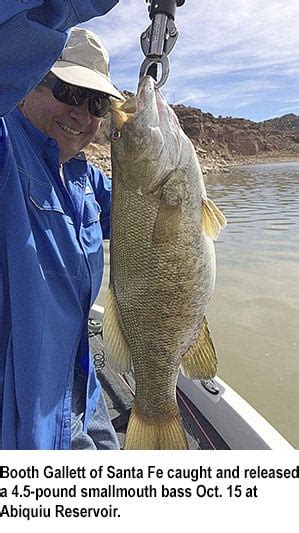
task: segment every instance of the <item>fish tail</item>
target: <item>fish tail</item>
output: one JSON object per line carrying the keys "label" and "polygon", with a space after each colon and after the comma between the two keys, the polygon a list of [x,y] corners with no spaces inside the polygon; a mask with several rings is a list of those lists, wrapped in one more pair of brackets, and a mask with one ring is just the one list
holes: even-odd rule
{"label": "fish tail", "polygon": [[151,450],[160,449],[171,450],[188,449],[188,444],[185,432],[179,414],[175,414],[171,417],[164,421],[160,420],[156,422],[153,418],[147,419],[138,415],[134,406],[133,406],[131,415],[129,421],[125,441],[125,450]]}

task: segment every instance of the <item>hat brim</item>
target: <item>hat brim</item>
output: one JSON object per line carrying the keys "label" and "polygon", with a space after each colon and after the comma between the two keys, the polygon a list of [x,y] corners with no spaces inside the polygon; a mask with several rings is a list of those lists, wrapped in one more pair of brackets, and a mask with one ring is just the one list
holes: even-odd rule
{"label": "hat brim", "polygon": [[107,77],[88,68],[60,60],[51,68],[51,72],[61,80],[74,85],[105,93],[117,99],[126,100]]}

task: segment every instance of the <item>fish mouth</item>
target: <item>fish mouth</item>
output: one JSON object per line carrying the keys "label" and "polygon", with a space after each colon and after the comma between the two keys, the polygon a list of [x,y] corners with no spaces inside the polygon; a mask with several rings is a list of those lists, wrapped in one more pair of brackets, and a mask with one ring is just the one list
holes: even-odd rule
{"label": "fish mouth", "polygon": [[149,126],[159,126],[159,115],[156,96],[159,92],[155,87],[155,83],[152,77],[147,75],[140,80],[136,95],[130,97],[124,102],[115,101],[112,112],[112,131],[121,131],[124,126],[132,124],[142,113],[147,113],[150,118],[147,122]]}
{"label": "fish mouth", "polygon": [[137,93],[137,114],[143,112],[147,113],[150,118],[148,122],[149,127],[159,127],[162,132],[168,128],[164,126],[169,124],[175,127],[170,129],[173,131],[178,127],[179,130],[179,122],[173,110],[169,107],[166,99],[160,91],[160,90],[156,88],[154,79],[151,76],[147,75],[140,81]]}
{"label": "fish mouth", "polygon": [[133,96],[128,98],[125,102],[115,102],[112,111],[112,132],[120,132],[126,123],[127,124],[133,122],[136,117],[137,107],[137,96]]}
{"label": "fish mouth", "polygon": [[140,80],[137,92],[137,113],[147,112],[150,117],[150,127],[159,126],[160,122],[160,116],[159,112],[158,103],[159,97],[163,98],[158,89],[156,88],[154,79],[151,76],[147,75]]}

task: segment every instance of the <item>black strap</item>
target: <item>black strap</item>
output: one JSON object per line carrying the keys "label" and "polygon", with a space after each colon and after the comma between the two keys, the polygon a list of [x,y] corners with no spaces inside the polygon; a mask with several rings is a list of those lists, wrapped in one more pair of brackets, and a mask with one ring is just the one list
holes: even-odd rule
{"label": "black strap", "polygon": [[154,16],[160,13],[166,14],[166,15],[174,21],[175,17],[176,7],[184,4],[185,0],[153,0],[149,9],[149,16],[152,20]]}

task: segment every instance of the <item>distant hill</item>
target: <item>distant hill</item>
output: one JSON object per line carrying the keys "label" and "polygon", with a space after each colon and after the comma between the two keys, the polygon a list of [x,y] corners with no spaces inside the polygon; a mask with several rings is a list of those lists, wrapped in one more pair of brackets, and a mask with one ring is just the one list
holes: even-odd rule
{"label": "distant hill", "polygon": [[275,118],[261,122],[260,124],[268,130],[271,131],[279,131],[285,134],[294,138],[296,142],[299,142],[299,116],[292,113],[291,114],[287,114],[277,118]]}

